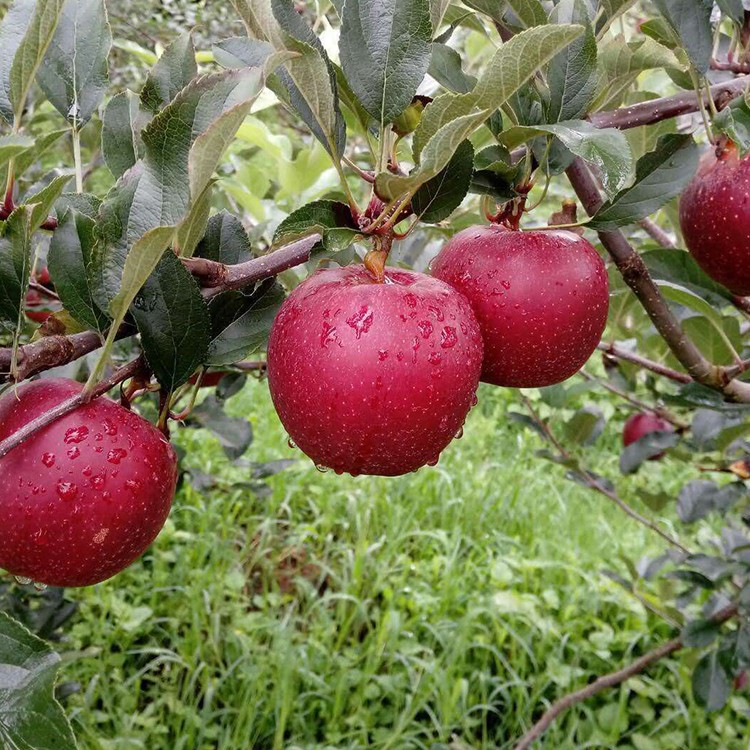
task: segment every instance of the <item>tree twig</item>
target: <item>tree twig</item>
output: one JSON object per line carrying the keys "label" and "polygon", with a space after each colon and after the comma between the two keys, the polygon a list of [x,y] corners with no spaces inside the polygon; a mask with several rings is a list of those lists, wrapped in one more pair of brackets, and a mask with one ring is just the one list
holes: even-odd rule
{"label": "tree twig", "polygon": [[687,374],[673,369],[667,366],[644,357],[614,343],[609,343],[602,341],[596,348],[615,358],[632,363],[642,368],[680,383],[685,384],[692,382],[692,378]]}
{"label": "tree twig", "polygon": [[646,231],[648,235],[658,243],[661,247],[671,249],[676,248],[676,244],[670,235],[655,222],[649,218],[645,218],[639,221],[639,225]]}
{"label": "tree twig", "polygon": [[[601,676],[583,688],[567,695],[552,704],[516,745],[514,750],[529,750],[534,742],[541,737],[558,716],[577,704],[582,702],[607,689],[621,684],[630,678],[643,672],[651,665],[683,648],[682,638],[677,637],[648,652],[624,668]],[[733,604],[718,612],[712,619],[717,624],[721,624],[735,617],[738,611],[737,605]]]}
{"label": "tree twig", "polygon": [[117,369],[109,377],[104,379],[97,384],[91,393],[83,392],[67,399],[26,424],[0,443],[0,459],[24,441],[53,422],[71,412],[86,403],[102,395],[118,384],[134,376],[144,367],[143,357],[139,357]]}

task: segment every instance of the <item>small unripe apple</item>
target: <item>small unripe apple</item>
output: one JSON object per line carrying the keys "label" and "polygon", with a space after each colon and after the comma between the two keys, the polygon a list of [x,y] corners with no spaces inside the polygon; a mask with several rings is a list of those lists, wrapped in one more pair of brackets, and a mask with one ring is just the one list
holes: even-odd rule
{"label": "small unripe apple", "polygon": [[[15,575],[49,585],[70,587],[91,585],[109,578],[130,565],[148,548],[166,522],[176,487],[177,467],[175,452],[160,432],[152,424],[108,399],[100,397],[53,422],[18,445],[0,460],[0,567]],[[33,419],[82,390],[82,385],[67,379],[41,379],[7,392],[0,400],[0,440],[4,440]]]}
{"label": "small unripe apple", "polygon": [[564,230],[512,231],[498,225],[470,227],[454,236],[439,253],[432,265],[433,275],[451,285],[468,298],[480,324],[484,340],[484,361],[482,380],[496,385],[527,388],[552,385],[571,377],[583,366],[596,348],[606,325],[608,310],[608,279],[604,262],[590,243],[582,237]]}
{"label": "small unripe apple", "polygon": [[750,183],[750,156],[741,159],[735,146],[731,145],[717,155],[713,149],[702,158],[696,176],[681,195],[679,210],[680,224],[687,249],[706,274],[736,295],[743,296],[750,295]]}
{"label": "small unripe apple", "polygon": [[[654,413],[646,412],[642,412],[631,415],[626,421],[624,426],[622,439],[625,447],[639,440],[649,434],[656,432],[674,432],[674,427],[666,420]],[[662,452],[648,459],[651,460],[657,460],[663,457],[666,453]]]}
{"label": "small unripe apple", "polygon": [[442,451],[460,430],[475,399],[482,359],[482,342],[478,324],[466,299],[451,287],[424,274],[386,267],[384,283],[378,283],[361,264],[347,267],[318,271],[295,289],[281,307],[271,331],[267,357],[269,386],[276,410],[292,441],[319,466],[353,474],[400,475],[437,461]]}

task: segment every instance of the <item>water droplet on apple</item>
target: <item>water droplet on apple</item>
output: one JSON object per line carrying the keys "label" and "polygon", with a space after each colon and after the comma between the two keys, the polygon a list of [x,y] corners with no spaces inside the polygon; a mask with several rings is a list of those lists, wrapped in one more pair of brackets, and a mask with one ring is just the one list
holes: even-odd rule
{"label": "water droplet on apple", "polygon": [[434,329],[432,324],[427,320],[419,322],[417,326],[419,329],[423,338],[427,339],[432,333]]}
{"label": "water droplet on apple", "polygon": [[428,357],[428,362],[433,365],[437,365],[441,362],[442,358],[441,354],[438,352],[432,352]]}
{"label": "water droplet on apple", "polygon": [[48,468],[54,467],[56,459],[55,454],[51,453],[44,453],[42,456],[42,463]]}
{"label": "water droplet on apple", "polygon": [[67,451],[67,454],[69,458],[74,459],[78,458],[80,455],[80,451],[78,447],[74,446]]}
{"label": "water droplet on apple", "polygon": [[453,326],[445,326],[442,331],[441,336],[441,348],[448,349],[454,347],[458,342],[456,330]]}
{"label": "water droplet on apple", "polygon": [[70,501],[76,498],[78,494],[78,487],[74,482],[59,481],[57,485],[57,493],[61,500]]}
{"label": "water droplet on apple", "polygon": [[119,465],[122,460],[128,455],[126,450],[119,448],[112,448],[108,453],[107,457],[107,461],[111,464],[115,465]]}
{"label": "water droplet on apple", "polygon": [[95,475],[90,480],[90,484],[92,488],[98,491],[104,488],[105,482],[105,475]]}
{"label": "water droplet on apple", "polygon": [[77,444],[86,440],[89,434],[89,428],[83,424],[82,426],[69,428],[65,433],[64,440],[64,444]]}
{"label": "water droplet on apple", "polygon": [[380,349],[378,353],[378,358],[380,362],[385,361],[388,357],[389,356],[387,350]]}
{"label": "water droplet on apple", "polygon": [[359,311],[346,319],[347,324],[355,330],[356,339],[360,339],[362,334],[368,332],[372,325],[374,318],[374,313],[368,306],[362,306]]}
{"label": "water droplet on apple", "polygon": [[105,418],[103,422],[104,429],[106,434],[112,436],[117,435],[118,430],[116,425],[109,419]]}
{"label": "water droplet on apple", "polygon": [[429,460],[427,463],[428,466],[434,466],[438,464],[440,457],[439,455]]}

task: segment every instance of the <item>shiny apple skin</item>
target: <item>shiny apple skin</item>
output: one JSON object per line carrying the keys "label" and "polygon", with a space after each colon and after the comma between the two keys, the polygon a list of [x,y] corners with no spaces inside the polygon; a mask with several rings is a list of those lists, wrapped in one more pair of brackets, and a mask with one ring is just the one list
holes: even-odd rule
{"label": "shiny apple skin", "polygon": [[731,147],[717,157],[713,150],[703,156],[695,177],[682,194],[679,209],[679,219],[686,247],[706,274],[738,296],[750,296],[750,156],[740,159],[735,148]]}
{"label": "shiny apple skin", "polygon": [[478,324],[467,301],[450,286],[423,274],[386,267],[386,283],[377,283],[362,265],[318,271],[297,287],[283,304],[271,330],[267,357],[269,386],[276,410],[292,441],[319,466],[341,473],[396,476],[436,462],[440,454],[460,430],[475,400],[482,360],[482,342]]}
{"label": "shiny apple skin", "polygon": [[[52,423],[20,444],[0,460],[0,567],[19,577],[54,586],[76,587],[90,585],[106,580],[130,565],[149,547],[165,523],[171,507],[177,480],[177,461],[173,449],[158,430],[146,420],[106,398],[99,398]],[[6,438],[33,419],[81,390],[82,385],[67,379],[44,379],[19,386],[16,394],[11,390],[0,399],[0,441]]]}
{"label": "shiny apple skin", "polygon": [[526,388],[546,386],[561,382],[575,374],[594,352],[606,325],[609,302],[608,278],[604,262],[590,243],[576,234],[561,230],[537,231],[512,231],[496,225],[470,227],[457,234],[445,245],[432,264],[432,274],[457,289],[469,299],[483,334],[485,351],[482,380],[495,385]]}

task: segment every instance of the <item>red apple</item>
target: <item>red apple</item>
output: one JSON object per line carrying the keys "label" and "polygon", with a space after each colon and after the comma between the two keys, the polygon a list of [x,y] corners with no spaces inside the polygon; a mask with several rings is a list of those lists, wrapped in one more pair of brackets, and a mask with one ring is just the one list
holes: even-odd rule
{"label": "red apple", "polygon": [[[647,435],[656,432],[674,432],[674,427],[666,420],[653,413],[647,412],[644,412],[631,415],[626,421],[623,430],[623,445],[626,447]],[[648,459],[651,460],[657,460],[665,456],[664,451]]]}
{"label": "red apple", "polygon": [[481,327],[485,350],[482,380],[496,385],[528,388],[546,386],[566,380],[582,367],[595,349],[605,328],[608,311],[608,277],[603,261],[590,243],[574,233],[560,230],[538,231],[512,231],[497,225],[473,227],[460,232],[449,241],[433,262],[432,273],[464,294],[470,301]]}
{"label": "red apple", "polygon": [[51,306],[52,300],[46,297],[41,293],[35,289],[29,289],[25,298],[25,313],[29,319],[36,323],[41,324],[45,322],[55,311]]}
{"label": "red apple", "polygon": [[[212,371],[204,374],[200,382],[201,388],[207,388],[216,387],[221,382],[228,373],[227,371]],[[199,376],[197,373],[190,377],[189,382],[192,385],[197,385]]]}
{"label": "red apple", "polygon": [[704,272],[735,294],[741,296],[750,295],[750,196],[750,156],[740,159],[735,147],[731,145],[718,155],[712,150],[702,158],[696,176],[682,194],[679,210],[680,223],[686,246]]}
{"label": "red apple", "polygon": [[[127,567],[147,549],[162,528],[170,509],[177,481],[176,454],[155,426],[106,398],[99,398],[52,423],[17,446],[0,460],[0,567],[15,575],[54,586],[84,586],[104,581]],[[43,379],[24,385],[0,398],[0,441],[8,437],[30,421],[81,390],[81,384],[65,379]]]}
{"label": "red apple", "polygon": [[437,462],[441,452],[460,430],[476,396],[482,358],[482,342],[478,324],[466,299],[449,286],[424,274],[386,267],[384,283],[378,283],[362,265],[318,271],[297,287],[283,304],[271,329],[268,351],[268,383],[277,412],[292,441],[319,466],[353,474],[400,475]]}

